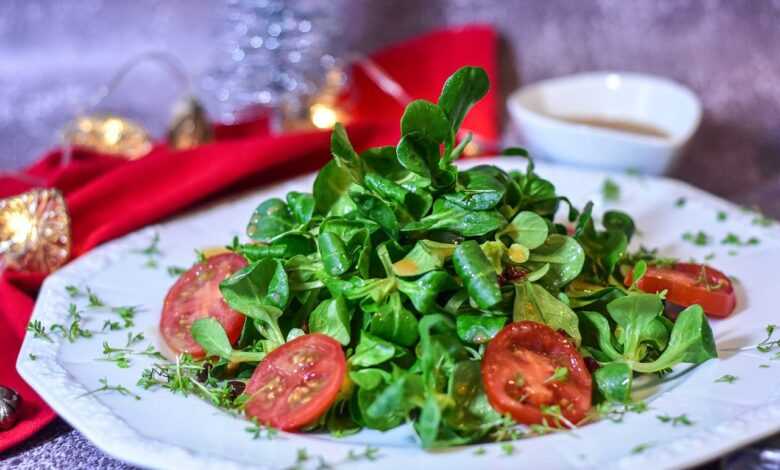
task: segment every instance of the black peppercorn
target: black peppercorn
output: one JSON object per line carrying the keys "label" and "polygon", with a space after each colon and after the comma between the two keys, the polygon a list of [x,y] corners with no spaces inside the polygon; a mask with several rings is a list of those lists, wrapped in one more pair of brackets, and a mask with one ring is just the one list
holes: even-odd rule
{"label": "black peppercorn", "polygon": [[210,375],[210,373],[213,367],[212,364],[207,362],[208,363],[205,363],[202,369],[197,373],[196,380],[199,382],[204,383],[209,379]]}
{"label": "black peppercorn", "polygon": [[228,381],[228,385],[230,390],[230,396],[229,394],[231,400],[235,400],[244,390],[246,386],[244,382],[237,380]]}

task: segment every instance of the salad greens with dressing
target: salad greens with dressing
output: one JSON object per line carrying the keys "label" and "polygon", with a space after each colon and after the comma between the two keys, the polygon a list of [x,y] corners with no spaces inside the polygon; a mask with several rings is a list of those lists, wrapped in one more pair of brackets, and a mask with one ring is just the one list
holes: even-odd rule
{"label": "salad greens with dressing", "polygon": [[[537,171],[524,149],[508,149],[505,154],[528,159],[527,170],[507,172],[495,166],[480,165],[461,172],[455,165],[471,136],[457,142],[455,136],[468,111],[488,91],[488,78],[481,68],[463,67],[447,79],[437,103],[420,100],[409,103],[402,118],[399,144],[356,152],[341,124],[333,130],[331,145],[332,160],[319,171],[311,194],[296,192],[262,202],[252,215],[246,230],[251,242],[242,244],[235,240],[228,250],[243,257],[242,266],[218,285],[224,302],[241,316],[240,334],[233,338],[223,319],[207,317],[194,320],[188,333],[210,358],[202,362],[185,354],[182,361],[201,374],[207,394],[218,405],[241,410],[258,420],[252,394],[268,390],[269,382],[257,382],[264,363],[301,339],[323,334],[338,344],[346,361],[338,389],[302,429],[324,429],[340,436],[367,428],[385,431],[410,422],[424,447],[430,448],[517,437],[516,422],[528,425],[531,433],[573,427],[598,417],[599,403],[630,403],[633,379],[642,374],[663,373],[679,363],[697,364],[718,356],[703,307],[693,304],[682,310],[673,321],[665,315],[665,292],[651,293],[639,289],[645,273],[664,262],[645,250],[630,254],[627,249],[636,230],[631,216],[620,211],[606,211],[597,224],[590,202],[580,211]],[[498,369],[517,366],[523,369],[501,387],[515,387],[513,394],[488,390],[490,378],[485,362],[491,354]],[[525,343],[490,354],[494,338],[515,327],[516,342],[522,325]],[[534,339],[538,331],[558,349],[517,352]],[[573,423],[566,408],[576,399],[591,411]],[[508,409],[498,392],[535,411],[533,415]],[[548,398],[570,384],[579,398]],[[214,390],[239,384],[244,393],[215,396]],[[320,384],[306,383],[304,397],[317,396]],[[146,385],[169,383],[175,375],[169,370],[165,383],[147,380]],[[565,224],[555,217],[563,211]]]}

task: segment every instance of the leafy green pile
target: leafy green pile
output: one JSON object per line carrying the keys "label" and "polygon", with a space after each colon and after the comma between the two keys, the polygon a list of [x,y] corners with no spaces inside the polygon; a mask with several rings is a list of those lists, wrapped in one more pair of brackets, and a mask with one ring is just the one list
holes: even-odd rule
{"label": "leafy green pile", "polygon": [[[487,342],[508,322],[526,320],[538,321],[566,334],[588,356],[602,365],[595,371],[596,401],[629,402],[634,375],[664,371],[680,362],[698,363],[716,356],[711,331],[700,307],[684,309],[674,324],[663,315],[663,297],[624,287],[624,272],[636,264],[635,280],[653,256],[626,253],[636,227],[629,215],[614,210],[603,214],[600,227],[595,223],[590,203],[580,213],[550,182],[537,174],[530,159],[525,172],[507,172],[494,166],[479,166],[460,172],[453,163],[462,153],[471,136],[456,143],[455,135],[467,112],[489,89],[484,70],[465,66],[448,79],[436,104],[420,99],[408,105],[402,119],[399,145],[373,148],[357,154],[340,124],[332,131],[332,159],[318,174],[311,194],[290,192],[285,200],[274,198],[259,204],[246,230],[253,242],[229,247],[247,258],[251,265],[221,283],[221,291],[228,304],[248,318],[235,351],[222,331],[211,331],[217,322],[199,324],[194,336],[209,353],[221,357],[209,374],[232,374],[231,379],[246,379],[263,355],[304,332],[321,332],[337,340],[346,348],[351,386],[316,425],[342,435],[365,427],[384,431],[411,421],[424,447],[442,447],[501,437],[507,421],[490,406],[483,391],[479,365]],[[555,217],[562,205],[573,228],[572,235]],[[509,149],[506,154],[527,157],[522,149]],[[226,367],[227,362],[243,364],[237,370]]]}

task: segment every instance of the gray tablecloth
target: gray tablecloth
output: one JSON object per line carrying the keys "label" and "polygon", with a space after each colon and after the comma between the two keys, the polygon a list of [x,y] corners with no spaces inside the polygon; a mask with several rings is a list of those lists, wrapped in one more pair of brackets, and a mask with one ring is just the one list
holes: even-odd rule
{"label": "gray tablecloth", "polygon": [[[756,205],[775,217],[780,216],[780,4],[777,0],[661,0],[657,1],[481,0],[373,0],[307,0],[333,10],[327,21],[336,22],[338,34],[330,36],[335,51],[365,52],[436,27],[478,21],[495,25],[504,38],[501,54],[502,94],[522,83],[585,70],[628,70],[664,75],[691,86],[702,99],[705,109],[703,125],[673,175],[741,204]],[[0,7],[0,170],[14,170],[34,161],[41,152],[56,143],[57,133],[98,86],[105,83],[118,67],[136,54],[153,49],[168,51],[181,59],[198,84],[222,54],[216,39],[224,28],[219,2],[184,0],[137,0],[133,2],[6,0]],[[0,468],[127,468],[123,464],[107,457],[62,421],[57,421],[33,439],[0,457]],[[155,133],[161,133],[177,91],[157,69],[139,69],[108,104],[110,108],[136,117]],[[754,468],[751,460],[756,454],[748,449],[729,458],[730,468]],[[208,106],[213,110],[217,99],[200,90]],[[780,447],[778,439],[759,448]]]}

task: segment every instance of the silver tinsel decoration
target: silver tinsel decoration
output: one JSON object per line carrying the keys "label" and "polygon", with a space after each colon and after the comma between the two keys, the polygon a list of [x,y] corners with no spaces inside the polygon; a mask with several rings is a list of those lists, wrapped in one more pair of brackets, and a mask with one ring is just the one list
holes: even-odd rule
{"label": "silver tinsel decoration", "polygon": [[226,122],[234,122],[247,114],[251,115],[253,107],[293,109],[300,106],[321,86],[326,70],[333,65],[334,59],[326,48],[336,30],[335,14],[338,5],[312,1],[256,0],[228,0],[224,7],[225,27],[222,39],[224,50],[216,68],[206,79],[205,87],[213,92],[219,103],[219,118]]}

